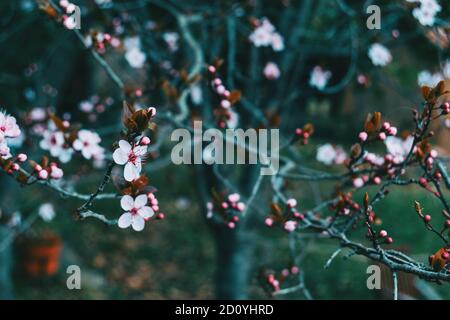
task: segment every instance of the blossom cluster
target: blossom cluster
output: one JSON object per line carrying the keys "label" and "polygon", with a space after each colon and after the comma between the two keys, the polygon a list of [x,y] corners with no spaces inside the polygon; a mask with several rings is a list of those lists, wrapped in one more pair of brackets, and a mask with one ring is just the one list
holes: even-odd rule
{"label": "blossom cluster", "polygon": [[58,158],[61,163],[68,163],[72,158],[74,151],[80,152],[85,159],[94,161],[94,165],[98,166],[102,166],[105,156],[105,152],[104,148],[100,146],[101,138],[97,133],[90,130],[84,129],[77,131],[73,130],[69,121],[62,121],[55,117],[49,121],[48,127],[42,132],[42,139],[40,142],[40,147],[44,150],[49,151],[52,157]]}
{"label": "blossom cluster", "polygon": [[249,39],[256,47],[266,47],[271,46],[274,51],[280,51],[284,50],[284,42],[283,38],[276,30],[272,23],[265,17],[261,19],[256,19],[254,23],[256,26],[252,33],[250,34]]}
{"label": "blossom cluster", "polygon": [[8,140],[10,139],[19,137],[21,133],[19,126],[18,126],[14,117],[9,115],[2,111],[0,111],[0,157],[3,159],[7,159],[11,157],[10,148],[8,145]]}
{"label": "blossom cluster", "polygon": [[241,201],[241,196],[237,193],[232,193],[224,199],[217,199],[213,202],[209,202],[206,204],[207,210],[207,218],[212,218],[214,213],[215,212],[219,214],[228,227],[228,228],[233,229],[235,228],[240,219],[240,215],[245,211],[246,207],[245,203]]}
{"label": "blossom cluster", "polygon": [[216,116],[218,126],[221,128],[236,128],[239,121],[239,117],[237,113],[232,109],[233,105],[240,99],[240,93],[237,91],[231,91],[227,89],[224,83],[221,78],[217,74],[217,67],[213,65],[208,66],[208,71],[211,78],[212,78],[211,83],[212,88],[219,98],[220,102],[218,108],[214,112],[215,118]]}
{"label": "blossom cluster", "polygon": [[133,37],[129,37],[124,40],[125,58],[132,68],[136,68],[138,69],[143,67],[146,61],[146,54],[143,52],[140,39],[137,35]]}
{"label": "blossom cluster", "polygon": [[280,291],[281,284],[285,282],[288,282],[290,278],[299,274],[300,270],[299,269],[296,265],[292,265],[291,267],[287,268],[283,268],[279,274],[273,271],[268,271],[264,272],[263,277],[264,281],[267,286],[265,286],[271,294],[275,294],[279,291]]}
{"label": "blossom cluster", "polygon": [[297,205],[297,199],[291,198],[286,201],[286,203],[284,211],[282,211],[279,205],[274,202],[271,206],[271,214],[266,218],[264,222],[266,226],[271,227],[276,223],[281,224],[284,230],[289,233],[296,230],[299,222],[304,220],[305,216],[296,209]]}
{"label": "blossom cluster", "polygon": [[424,26],[433,26],[435,23],[436,16],[442,9],[439,3],[435,0],[408,0],[406,1],[418,4],[418,6],[412,10],[413,16]]}

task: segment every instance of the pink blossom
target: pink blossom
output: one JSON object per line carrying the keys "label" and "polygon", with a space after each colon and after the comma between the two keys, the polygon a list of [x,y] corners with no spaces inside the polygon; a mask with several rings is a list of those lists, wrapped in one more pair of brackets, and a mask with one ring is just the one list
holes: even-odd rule
{"label": "pink blossom", "polygon": [[93,158],[97,154],[103,153],[103,148],[99,144],[101,141],[101,139],[97,133],[87,130],[83,129],[78,132],[77,139],[73,143],[73,148],[76,150],[81,152],[84,158],[89,159]]}
{"label": "pink blossom", "polygon": [[21,132],[20,129],[16,123],[16,119],[13,117],[4,113],[5,112],[0,112],[0,141],[2,141],[6,138],[14,138],[19,136]]}
{"label": "pink blossom", "polygon": [[355,178],[353,181],[353,183],[354,187],[359,188],[361,188],[364,184],[364,180],[362,178],[358,177],[359,178]]}
{"label": "pink blossom", "polygon": [[62,163],[66,163],[70,160],[72,156],[73,150],[69,148],[65,148],[64,144],[65,144],[64,134],[60,131],[55,131],[47,130],[43,132],[43,140],[40,141],[40,147],[44,150],[48,150],[52,157],[57,157]]}
{"label": "pink blossom", "polygon": [[124,172],[124,177],[126,181],[132,181],[138,178],[142,169],[142,157],[146,154],[147,150],[147,146],[143,146],[137,145],[131,146],[130,143],[125,140],[119,140],[119,148],[116,149],[113,154],[113,158],[116,164],[125,165]]}
{"label": "pink blossom", "polygon": [[368,136],[368,134],[367,133],[363,131],[364,132],[360,132],[358,136],[358,138],[361,140],[359,141],[365,142],[367,140]]}
{"label": "pink blossom", "polygon": [[295,230],[297,225],[297,222],[292,220],[287,220],[289,221],[286,221],[284,225],[284,229],[289,232],[291,232]]}
{"label": "pink blossom", "polygon": [[286,202],[287,206],[291,208],[292,208],[296,207],[297,203],[297,200],[293,198],[289,199]]}
{"label": "pink blossom", "polygon": [[268,62],[265,67],[263,72],[265,77],[269,80],[271,80],[278,79],[280,75],[280,71],[277,65],[278,64],[276,64],[272,62]]}
{"label": "pink blossom", "polygon": [[120,201],[122,209],[127,211],[121,215],[118,221],[118,226],[121,228],[127,228],[131,225],[135,231],[139,231],[143,230],[145,223],[145,219],[148,219],[154,215],[153,211],[150,207],[146,206],[147,202],[147,195],[143,194],[138,196],[134,199],[128,195],[123,196]]}

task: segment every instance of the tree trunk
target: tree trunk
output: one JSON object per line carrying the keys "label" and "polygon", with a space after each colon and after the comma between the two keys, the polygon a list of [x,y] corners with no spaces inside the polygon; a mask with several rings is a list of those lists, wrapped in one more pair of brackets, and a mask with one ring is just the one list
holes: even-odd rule
{"label": "tree trunk", "polygon": [[251,266],[252,246],[251,242],[247,240],[247,234],[237,226],[237,229],[232,230],[226,227],[217,228],[215,231],[217,250],[216,293],[216,298],[221,299],[246,299],[248,292],[249,278]]}

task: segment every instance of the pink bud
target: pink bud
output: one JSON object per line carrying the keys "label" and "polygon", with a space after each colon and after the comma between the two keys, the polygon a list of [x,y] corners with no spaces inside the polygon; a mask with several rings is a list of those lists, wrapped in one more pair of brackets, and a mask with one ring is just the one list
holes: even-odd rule
{"label": "pink bud", "polygon": [[299,136],[300,135],[302,134],[302,129],[298,128],[295,129],[295,134]]}
{"label": "pink bud", "polygon": [[388,130],[391,126],[389,122],[384,122],[383,124],[383,128],[386,130]]}
{"label": "pink bud", "polygon": [[223,209],[227,209],[229,206],[227,202],[223,202],[222,201],[221,206]]}
{"label": "pink bud", "polygon": [[17,160],[20,162],[25,162],[27,159],[27,155],[23,153],[21,153],[17,155]]}
{"label": "pink bud", "polygon": [[238,202],[240,199],[240,195],[237,193],[232,193],[234,194],[230,194],[228,197],[228,200],[231,202]]}
{"label": "pink bud", "polygon": [[42,166],[41,166],[38,164],[36,164],[34,168],[34,170],[38,172],[42,171]]}
{"label": "pink bud", "polygon": [[430,215],[425,215],[424,218],[423,218],[426,223],[429,223],[431,220],[432,219]]}
{"label": "pink bud", "polygon": [[235,223],[233,222],[228,222],[228,226],[230,229],[234,229],[235,227]]}
{"label": "pink bud", "polygon": [[273,219],[269,218],[266,218],[265,221],[265,225],[269,227],[271,227],[273,224]]}
{"label": "pink bud", "polygon": [[150,138],[146,136],[145,136],[141,138],[140,144],[146,146],[144,145],[149,145],[150,143]]}
{"label": "pink bud", "polygon": [[291,273],[293,274],[297,274],[299,272],[299,268],[296,266],[292,266],[291,269]]}
{"label": "pink bud", "polygon": [[297,200],[293,198],[290,199],[289,198],[286,202],[286,205],[291,208],[292,208],[296,207],[297,203]]}
{"label": "pink bud", "polygon": [[393,127],[389,128],[388,132],[390,135],[395,136],[397,134],[398,130],[396,127]]}
{"label": "pink bud", "polygon": [[289,275],[290,273],[288,269],[283,269],[281,273],[284,277],[290,276]]}
{"label": "pink bud", "polygon": [[392,244],[393,242],[393,238],[391,237],[387,237],[385,241],[386,241],[387,244]]}
{"label": "pink bud", "polygon": [[218,86],[222,84],[222,80],[220,78],[216,78],[213,80],[213,84],[216,86]]}
{"label": "pink bud", "polygon": [[147,110],[148,114],[149,112],[150,117],[154,117],[155,116],[157,112],[155,107],[149,107]]}
{"label": "pink bud", "polygon": [[386,139],[386,134],[384,132],[380,132],[378,136],[379,139],[383,141]]}
{"label": "pink bud", "polygon": [[215,73],[216,72],[216,68],[214,66],[210,65],[209,67],[208,65],[208,71],[211,73]]}
{"label": "pink bud", "polygon": [[226,109],[230,108],[231,104],[228,100],[222,100],[221,103],[221,107]]}
{"label": "pink bud", "polygon": [[424,187],[427,187],[428,185],[427,179],[423,177],[422,176],[419,180],[419,184]]}
{"label": "pink bud", "polygon": [[377,176],[378,177],[374,177],[374,183],[378,185],[381,183],[381,178]]}
{"label": "pink bud", "polygon": [[448,260],[450,256],[448,252],[444,252],[442,253],[442,257],[444,260]]}
{"label": "pink bud", "polygon": [[156,217],[157,219],[162,220],[165,218],[165,214],[163,213],[158,213]]}
{"label": "pink bud", "polygon": [[13,163],[11,166],[11,169],[14,171],[18,171],[20,167],[19,166],[17,163]]}
{"label": "pink bud", "polygon": [[237,210],[241,212],[244,211],[246,206],[245,205],[243,202],[239,202],[238,204],[237,202]]}
{"label": "pink bud", "polygon": [[382,229],[379,233],[379,235],[381,238],[385,238],[388,234],[387,231],[383,230]]}
{"label": "pink bud", "polygon": [[360,132],[358,136],[358,138],[361,140],[359,141],[365,142],[367,140],[368,136],[368,134],[367,133],[363,131],[364,132]]}
{"label": "pink bud", "polygon": [[430,155],[432,158],[436,158],[438,156],[438,152],[434,149],[430,151]]}
{"label": "pink bud", "polygon": [[39,179],[46,180],[48,177],[48,172],[45,170],[41,170],[41,172],[40,170],[38,174],[39,178]]}

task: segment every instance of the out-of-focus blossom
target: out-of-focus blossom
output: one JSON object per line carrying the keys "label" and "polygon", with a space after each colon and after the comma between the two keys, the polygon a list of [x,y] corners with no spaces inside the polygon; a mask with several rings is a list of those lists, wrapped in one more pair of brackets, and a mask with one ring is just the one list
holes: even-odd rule
{"label": "out-of-focus blossom", "polygon": [[381,44],[377,43],[373,43],[370,47],[368,51],[368,55],[372,62],[375,66],[385,66],[391,62],[392,60],[392,56],[390,52],[386,47]]}
{"label": "out-of-focus blossom", "polygon": [[65,141],[63,132],[59,131],[53,131],[48,129],[43,132],[43,138],[40,142],[40,147],[44,150],[49,151],[52,157],[58,158],[63,164],[69,162],[72,156],[73,152],[72,148],[65,148]]}
{"label": "out-of-focus blossom", "polygon": [[272,46],[273,51],[282,51],[284,48],[284,42],[283,38],[280,34],[276,32],[274,27],[267,18],[263,18],[257,21],[258,25],[250,35],[249,40],[257,47],[263,47]]}
{"label": "out-of-focus blossom", "polygon": [[348,157],[344,150],[339,146],[334,147],[333,145],[329,144],[325,144],[317,148],[316,160],[323,163],[327,165],[338,164],[342,164],[347,158]]}
{"label": "out-of-focus blossom", "polygon": [[413,143],[414,139],[412,136],[408,136],[404,141],[403,139],[396,137],[390,136],[388,137],[387,137],[385,141],[384,141],[388,151],[394,158],[394,160],[393,158],[394,163],[401,163],[406,157],[410,151]]}
{"label": "out-of-focus blossom", "polygon": [[141,68],[144,66],[146,59],[146,54],[139,49],[138,48],[134,48],[126,52],[125,57],[131,67],[136,68]]}
{"label": "out-of-focus blossom", "polygon": [[276,64],[272,62],[268,62],[265,67],[263,72],[265,77],[270,80],[273,80],[279,78],[280,74],[280,71],[277,65],[278,64]]}
{"label": "out-of-focus blossom", "polygon": [[167,45],[170,51],[173,52],[177,51],[178,49],[179,34],[175,32],[167,32],[163,34],[163,38]]}
{"label": "out-of-focus blossom", "polygon": [[49,222],[54,219],[54,218],[56,214],[53,205],[50,203],[44,203],[39,207],[38,212],[39,216],[46,222]]}
{"label": "out-of-focus blossom", "polygon": [[310,76],[310,80],[309,82],[310,86],[315,87],[319,90],[323,90],[326,86],[328,82],[332,75],[332,73],[331,72],[327,70],[323,70],[320,66],[315,66],[312,71]]}
{"label": "out-of-focus blossom", "polygon": [[84,158],[89,159],[93,158],[96,154],[102,154],[104,151],[102,147],[98,144],[102,141],[98,134],[89,130],[82,129],[78,133],[77,139],[73,143],[73,148],[78,151],[80,151]]}
{"label": "out-of-focus blossom", "polygon": [[436,0],[421,0],[417,1],[413,1],[415,2],[419,2],[420,4],[419,6],[413,9],[412,14],[419,22],[421,24],[424,26],[433,26],[435,22],[435,18],[437,14],[441,11],[442,8]]}

